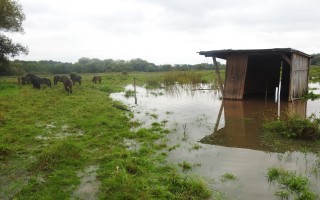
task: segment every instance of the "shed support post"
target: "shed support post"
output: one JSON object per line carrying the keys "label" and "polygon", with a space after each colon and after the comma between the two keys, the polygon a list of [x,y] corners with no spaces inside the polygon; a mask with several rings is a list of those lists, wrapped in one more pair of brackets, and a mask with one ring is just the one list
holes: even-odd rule
{"label": "shed support post", "polygon": [[213,58],[213,62],[215,67],[215,69],[218,79],[220,90],[222,95],[222,99],[224,96],[224,92],[223,92],[224,90],[221,77],[220,74],[218,65],[216,59],[216,57],[211,57]]}

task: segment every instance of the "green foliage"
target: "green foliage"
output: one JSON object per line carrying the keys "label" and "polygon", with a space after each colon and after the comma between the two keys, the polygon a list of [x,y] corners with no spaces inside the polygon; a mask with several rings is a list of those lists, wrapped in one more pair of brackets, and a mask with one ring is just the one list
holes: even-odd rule
{"label": "green foliage", "polygon": [[[92,75],[82,73],[83,85],[75,85],[73,95],[66,94],[61,84],[42,90],[34,90],[31,85],[24,85],[12,87],[10,85],[3,87],[10,96],[0,96],[0,145],[1,167],[0,173],[1,179],[7,184],[1,184],[0,199],[6,199],[9,195],[13,199],[70,199],[81,182],[81,178],[77,174],[90,165],[96,165],[100,168],[96,172],[100,183],[98,199],[208,199],[211,194],[204,181],[198,178],[177,174],[178,170],[166,162],[166,153],[162,153],[168,148],[165,138],[168,131],[164,129],[164,123],[154,122],[151,127],[131,130],[132,124],[128,116],[127,107],[120,102],[114,102],[102,88],[107,88],[109,92],[121,90],[136,77],[137,84],[143,84],[149,77],[145,74],[131,73],[125,76],[120,73],[104,74],[105,80],[101,85],[91,85]],[[136,148],[128,148],[125,143],[127,139],[136,143]],[[0,77],[0,82],[12,83],[17,79],[6,78]]]}
{"label": "green foliage", "polygon": [[311,65],[315,65],[319,66],[320,64],[320,53],[318,53],[310,55],[312,56],[310,62]]}
{"label": "green foliage", "polygon": [[[198,70],[212,70],[213,69],[211,64],[205,64],[207,63],[192,65],[157,65],[153,64],[141,59],[133,59],[128,61],[120,60],[105,59],[105,60],[85,58],[81,58],[75,63],[67,63],[56,61],[49,60],[35,61],[29,61],[17,60],[10,62],[6,65],[6,70],[0,71],[0,75],[16,75],[30,72],[38,74],[42,73],[63,74],[70,74],[71,72],[84,73],[93,73],[116,72],[122,72],[122,76],[127,76],[129,72],[139,71],[144,72],[158,72],[175,70],[175,71]],[[201,81],[206,82],[206,77]],[[198,67],[203,66],[205,67]]]}
{"label": "green foliage", "polygon": [[125,97],[127,98],[136,96],[135,95],[135,91],[131,90],[126,90],[125,93]]}
{"label": "green foliage", "polygon": [[233,174],[229,173],[225,173],[221,178],[221,180],[220,178],[221,182],[233,181],[237,180],[237,177]]}
{"label": "green foliage", "polygon": [[[21,5],[16,2],[17,1],[11,0],[0,0],[0,31],[11,32],[23,32],[22,23],[22,22],[25,18],[24,14],[23,14]],[[24,53],[27,54],[28,52],[27,48],[18,43],[19,44],[14,44],[11,39],[4,35],[5,34],[0,33],[0,70],[3,70],[4,67],[8,67],[4,64],[7,62],[8,57],[13,57],[19,55],[20,53]]]}
{"label": "green foliage", "polygon": [[182,169],[184,171],[192,169],[192,165],[189,163],[185,161],[183,161],[183,162],[178,164]]}
{"label": "green foliage", "polygon": [[276,134],[285,138],[294,139],[310,139],[314,140],[320,138],[320,131],[319,127],[320,123],[320,120],[313,115],[312,115],[308,118],[302,118],[301,116],[297,115],[286,115],[288,116],[281,118],[283,119],[279,119],[268,121],[266,121],[263,125],[262,129],[265,134]]}
{"label": "green foliage", "polygon": [[172,85],[177,83],[182,84],[193,84],[202,83],[202,73],[198,73],[193,71],[169,71],[171,72],[167,72],[164,76],[163,81],[166,85]]}
{"label": "green foliage", "polygon": [[283,169],[275,168],[269,168],[267,172],[267,178],[270,183],[274,182],[278,182],[279,188],[275,195],[281,198],[283,198],[288,199],[291,195],[295,199],[313,200],[317,199],[317,197],[315,193],[310,190],[309,186],[309,182],[307,178],[297,174],[293,172],[289,172]]}
{"label": "green foliage", "polygon": [[320,80],[320,67],[318,66],[313,65],[313,66],[310,67],[309,73],[309,77],[310,81],[316,83],[314,82],[319,82]]}
{"label": "green foliage", "polygon": [[38,159],[34,166],[34,168],[42,171],[52,170],[62,163],[67,164],[74,164],[80,161],[82,156],[81,155],[82,149],[76,144],[72,142],[68,141],[64,141],[62,142],[58,142],[47,149],[42,153],[40,154]]}
{"label": "green foliage", "polygon": [[312,101],[320,98],[320,94],[314,94],[312,91],[308,93],[303,96],[302,95],[302,99],[308,100],[307,99],[313,100]]}
{"label": "green foliage", "polygon": [[10,147],[4,144],[0,144],[0,161],[3,161],[4,160],[14,152]]}

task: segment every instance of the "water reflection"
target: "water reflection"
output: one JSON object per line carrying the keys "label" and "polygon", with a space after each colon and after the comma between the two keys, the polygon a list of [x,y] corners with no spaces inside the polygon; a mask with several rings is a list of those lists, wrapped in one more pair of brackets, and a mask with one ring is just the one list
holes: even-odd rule
{"label": "water reflection", "polygon": [[[204,178],[213,190],[217,190],[227,194],[227,199],[275,199],[276,186],[269,185],[265,175],[269,167],[281,167],[309,178],[312,191],[318,191],[320,184],[317,174],[319,173],[319,160],[315,154],[295,152],[291,153],[273,153],[261,144],[259,136],[259,129],[264,118],[277,116],[277,103],[272,99],[265,101],[265,99],[258,100],[252,99],[241,101],[228,101],[219,99],[219,90],[213,90],[211,85],[198,85],[194,87],[187,85],[177,86],[151,90],[147,90],[142,87],[136,87],[137,105],[133,96],[127,99],[123,93],[111,94],[111,97],[124,103],[134,112],[134,120],[140,121],[144,127],[149,127],[155,121],[159,122],[166,121],[166,128],[171,130],[171,134],[168,134],[168,161],[172,163],[188,162],[193,166],[191,171],[186,173],[194,173]],[[283,101],[280,108],[282,112],[288,111],[297,113],[303,116],[310,116],[310,114],[319,112],[319,101],[299,101],[290,103]],[[238,179],[233,183],[224,183],[219,180],[226,173],[234,174]],[[134,90],[133,85],[128,85],[125,90]]]}
{"label": "water reflection", "polygon": [[[259,131],[264,120],[271,118],[277,117],[278,109],[278,105],[272,100],[252,99],[254,98],[240,101],[224,100],[221,105],[213,133],[204,137],[200,141],[201,143],[219,145],[228,147],[249,148],[247,149],[261,150],[265,151],[270,149],[269,147],[265,146],[261,143]],[[303,117],[306,117],[306,101],[299,101],[291,102],[283,101],[280,105],[280,113],[284,112],[297,114]],[[223,109],[224,125],[218,129],[221,119],[222,111]]]}

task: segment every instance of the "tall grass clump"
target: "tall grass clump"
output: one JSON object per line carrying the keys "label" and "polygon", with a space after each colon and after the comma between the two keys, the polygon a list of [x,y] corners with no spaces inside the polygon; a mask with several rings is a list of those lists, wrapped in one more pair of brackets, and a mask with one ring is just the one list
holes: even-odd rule
{"label": "tall grass clump", "polygon": [[161,88],[162,84],[161,86],[161,82],[158,78],[152,77],[154,78],[148,78],[146,81],[146,85],[144,86],[148,89],[154,89]]}
{"label": "tall grass clump", "polygon": [[262,144],[267,146],[272,150],[278,152],[295,151],[299,151],[303,152],[308,151],[316,153],[320,151],[320,133],[319,126],[320,120],[313,115],[307,118],[302,117],[296,114],[283,114],[283,117],[280,119],[273,119],[265,121],[262,125],[262,129],[261,140]]}
{"label": "tall grass clump", "polygon": [[264,123],[262,128],[264,133],[267,134],[275,134],[284,138],[291,139],[298,139],[315,140],[320,138],[320,128],[319,130],[320,123],[320,119],[316,118],[315,115],[312,115],[308,118],[304,118],[298,115],[294,114],[293,115],[287,114],[286,116],[281,119],[276,119],[268,121]]}
{"label": "tall grass clump", "polygon": [[309,200],[313,200],[317,199],[317,195],[312,191],[310,190],[309,185],[309,181],[307,178],[297,174],[293,172],[289,172],[283,169],[275,168],[269,168],[267,172],[267,178],[270,183],[277,183],[278,185],[278,189],[275,194],[277,196],[282,199],[295,199],[300,200],[298,199]]}
{"label": "tall grass clump", "polygon": [[320,94],[314,94],[312,91],[308,93],[303,96],[302,99],[308,100],[308,99],[312,100],[312,101],[320,98]]}
{"label": "tall grass clump", "polygon": [[201,83],[203,82],[202,77],[202,73],[191,71],[169,71],[164,74],[163,82],[167,85],[172,85],[177,83],[182,84],[196,84]]}
{"label": "tall grass clump", "polygon": [[64,141],[62,142],[58,142],[54,144],[49,148],[44,151],[39,155],[38,159],[34,165],[34,169],[42,171],[48,171],[52,170],[62,164],[69,165],[77,164],[81,159],[81,155],[82,149],[76,143],[68,141]]}

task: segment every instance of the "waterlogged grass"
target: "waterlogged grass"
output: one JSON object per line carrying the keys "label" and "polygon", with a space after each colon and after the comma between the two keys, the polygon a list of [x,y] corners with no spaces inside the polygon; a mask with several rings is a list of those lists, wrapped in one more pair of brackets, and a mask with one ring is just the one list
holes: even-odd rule
{"label": "waterlogged grass", "polygon": [[320,67],[318,66],[312,66],[310,67],[309,76],[310,82],[316,83],[314,82],[320,82]]}
{"label": "waterlogged grass", "polygon": [[192,165],[189,163],[185,161],[183,161],[183,162],[178,164],[182,169],[183,171],[190,170],[192,169]]}
{"label": "waterlogged grass", "polygon": [[[190,84],[211,83],[215,83],[215,84],[212,85],[219,85],[217,84],[216,84],[216,76],[215,71],[212,70],[208,71],[171,71],[159,73],[156,74],[158,75],[151,75],[146,81],[146,88],[150,89],[159,88],[160,88],[164,86],[171,86],[177,84]],[[224,78],[224,71],[222,71],[222,78]]]}
{"label": "waterlogged grass", "polygon": [[[129,121],[133,115],[126,106],[112,100],[109,96],[111,92],[122,91],[125,85],[133,82],[135,76],[137,84],[143,85],[147,79],[146,74],[126,74],[117,73],[102,75],[102,84],[91,84],[92,75],[83,75],[83,81],[82,85],[75,84],[72,95],[65,92],[61,83],[52,88],[32,89],[31,85],[16,86],[13,82],[1,89],[9,95],[0,95],[0,195],[0,199],[70,199],[81,182],[77,173],[92,165],[97,166],[97,178],[100,183],[99,191],[94,196],[98,199],[208,199],[212,193],[207,187],[205,182],[198,178],[180,174],[178,169],[166,162],[166,155],[163,151],[169,148],[166,144],[165,135],[170,132],[164,128],[164,123],[154,122],[151,127],[131,130],[132,126],[138,127],[138,123]],[[126,140],[135,142],[137,148],[127,148]]]}
{"label": "waterlogged grass", "polygon": [[275,151],[283,152],[286,151],[310,151],[316,153],[320,151],[319,141],[320,137],[320,130],[319,126],[320,124],[320,120],[313,115],[308,118],[303,118],[298,115],[292,115],[286,114],[283,118],[279,119],[275,119],[269,120],[265,122],[262,127],[262,139],[265,145],[271,146]]}
{"label": "waterlogged grass", "polygon": [[320,98],[320,94],[315,94],[311,91],[312,92],[309,92],[302,97],[302,99],[307,100],[308,99],[312,100],[312,101]]}
{"label": "waterlogged grass", "polygon": [[280,168],[269,168],[267,172],[267,178],[270,183],[276,183],[278,188],[278,189],[275,194],[278,197],[282,199],[297,199],[310,200],[314,200],[319,198],[320,197],[316,195],[316,193],[311,190],[309,186],[309,181],[307,177],[303,177],[302,175],[297,174],[294,172],[290,172],[284,169]]}
{"label": "waterlogged grass", "polygon": [[233,181],[237,180],[237,178],[234,174],[230,173],[224,173],[226,174],[222,175],[220,181],[221,179],[221,182]]}

